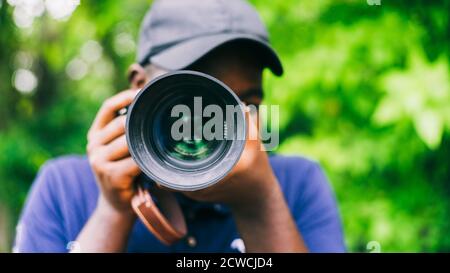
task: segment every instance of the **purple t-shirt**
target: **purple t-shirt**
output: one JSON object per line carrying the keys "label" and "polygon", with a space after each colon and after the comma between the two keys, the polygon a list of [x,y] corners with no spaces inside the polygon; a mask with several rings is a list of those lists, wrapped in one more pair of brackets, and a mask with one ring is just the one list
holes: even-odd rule
{"label": "purple t-shirt", "polygon": [[[40,170],[32,186],[18,225],[14,250],[20,252],[66,252],[72,247],[76,246],[75,240],[95,208],[99,191],[86,156],[65,156],[47,162]],[[324,174],[318,164],[302,157],[288,157],[276,155],[270,157],[271,166],[279,182],[292,215],[309,250],[313,252],[345,252],[342,228],[334,195]],[[183,240],[169,247],[162,244],[148,231],[141,221],[137,220],[130,235],[127,248],[128,252],[235,252],[243,250],[243,241],[241,240],[230,211],[225,205],[197,202],[181,195],[178,196],[187,222],[190,240]]]}

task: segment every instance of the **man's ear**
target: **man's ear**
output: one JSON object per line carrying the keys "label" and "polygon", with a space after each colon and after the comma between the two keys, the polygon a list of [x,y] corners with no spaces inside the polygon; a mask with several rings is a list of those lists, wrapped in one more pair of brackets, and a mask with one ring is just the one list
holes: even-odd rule
{"label": "man's ear", "polygon": [[144,68],[140,65],[136,63],[135,63],[131,65],[130,66],[128,70],[128,78],[130,85],[131,89],[140,89],[144,87],[148,80],[147,74]]}

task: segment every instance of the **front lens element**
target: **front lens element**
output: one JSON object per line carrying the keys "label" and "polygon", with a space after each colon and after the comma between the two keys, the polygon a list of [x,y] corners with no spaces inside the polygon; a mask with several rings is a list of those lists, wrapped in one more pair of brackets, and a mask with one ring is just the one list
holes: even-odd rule
{"label": "front lens element", "polygon": [[[178,160],[193,161],[203,160],[209,157],[216,149],[219,145],[219,140],[212,140],[208,141],[202,136],[196,136],[193,132],[202,130],[201,123],[202,125],[204,121],[201,116],[196,116],[192,117],[188,116],[183,118],[185,123],[189,125],[193,128],[191,135],[188,137],[184,137],[180,140],[175,140],[172,136],[171,138],[170,129],[176,120],[176,118],[170,117],[167,118],[168,121],[163,123],[165,128],[167,131],[165,135],[166,136],[164,140],[163,147],[167,152],[169,156],[178,159]],[[200,126],[196,128],[195,126],[200,124]]]}

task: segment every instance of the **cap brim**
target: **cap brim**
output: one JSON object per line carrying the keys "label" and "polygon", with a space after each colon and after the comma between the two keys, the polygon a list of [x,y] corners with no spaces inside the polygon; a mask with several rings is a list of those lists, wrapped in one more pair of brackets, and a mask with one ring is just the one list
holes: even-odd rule
{"label": "cap brim", "polygon": [[269,68],[274,74],[278,76],[282,75],[283,71],[282,65],[280,60],[276,53],[267,42],[255,36],[250,35],[225,33],[223,34],[218,34],[193,38],[175,45],[151,57],[149,61],[154,64],[164,69],[171,70],[169,71],[184,69],[186,68],[201,58],[214,49],[220,46],[230,42],[241,40],[252,42],[263,50],[265,59],[264,65]]}

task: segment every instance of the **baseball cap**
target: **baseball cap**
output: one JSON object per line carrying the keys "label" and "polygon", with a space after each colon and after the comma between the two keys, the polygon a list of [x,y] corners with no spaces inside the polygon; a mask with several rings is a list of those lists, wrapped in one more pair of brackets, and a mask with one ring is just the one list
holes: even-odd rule
{"label": "baseball cap", "polygon": [[170,71],[184,69],[192,64],[213,50],[230,42],[244,41],[257,47],[262,54],[262,59],[264,66],[269,68],[276,75],[281,75],[283,71],[281,62],[275,51],[270,45],[267,31],[257,12],[250,4],[243,0],[156,0],[144,18],[141,27],[137,51],[137,60],[142,66],[151,63]]}

